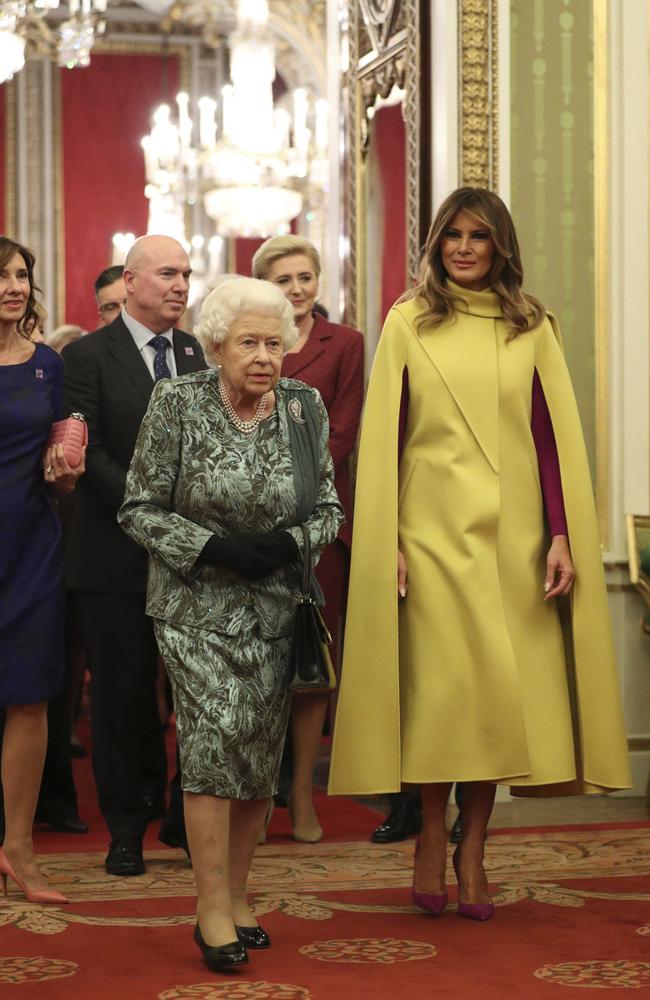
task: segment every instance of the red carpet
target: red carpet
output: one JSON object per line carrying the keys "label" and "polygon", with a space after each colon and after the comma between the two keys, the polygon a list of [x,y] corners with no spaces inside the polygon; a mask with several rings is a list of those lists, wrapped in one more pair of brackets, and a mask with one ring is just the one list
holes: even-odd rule
{"label": "red carpet", "polygon": [[274,942],[270,951],[253,954],[247,970],[229,978],[208,973],[191,939],[193,902],[192,871],[177,851],[150,851],[147,874],[139,879],[110,879],[103,874],[102,854],[47,854],[44,859],[52,883],[66,890],[73,902],[67,907],[34,908],[13,894],[0,908],[0,980],[3,998],[108,1000],[112,998],[178,1000],[200,997],[329,1000],[446,998],[450,1000],[568,998],[579,988],[603,989],[605,998],[626,998],[631,990],[650,991],[650,831],[646,828],[525,835],[507,834],[492,836],[487,849],[491,884],[497,908],[495,919],[483,925],[461,920],[455,912],[453,882],[449,910],[441,918],[430,918],[410,906],[411,843],[379,848],[368,843],[325,842],[312,846],[273,842],[259,849],[254,868],[255,910]]}
{"label": "red carpet", "polygon": [[182,852],[160,849],[153,828],[146,841],[147,874],[135,879],[108,878],[102,869],[106,838],[88,787],[88,763],[81,761],[81,813],[94,826],[90,837],[65,837],[44,831],[38,833],[38,848],[51,882],[73,900],[67,907],[32,907],[12,887],[8,901],[0,901],[0,994],[4,1000],[187,1000],[204,997],[213,1000],[423,1000],[430,997],[448,1000],[565,1000],[581,989],[596,990],[606,1000],[650,993],[650,824],[633,823],[491,834],[487,850],[487,864],[497,913],[486,925],[460,919],[455,911],[456,889],[449,870],[450,904],[446,914],[434,919],[416,910],[409,901],[413,843],[376,846],[366,840],[378,814],[355,803],[321,798],[317,808],[329,837],[319,845],[299,845],[289,840],[285,811],[275,811],[269,842],[258,850],[254,865],[255,912],[274,942],[270,951],[253,953],[247,969],[229,977],[209,973],[192,940],[194,897],[192,871]]}
{"label": "red carpet", "polygon": [[[35,828],[35,845],[38,853],[69,851],[98,851],[107,849],[109,835],[98,806],[92,772],[90,756],[72,761],[78,797],[79,815],[91,827],[90,834],[80,836],[59,834],[44,826]],[[323,790],[316,789],[314,797],[317,811],[328,841],[353,840],[366,840],[381,819],[380,813],[348,799],[329,798]],[[275,808],[269,830],[269,843],[293,843],[287,809]],[[157,850],[163,847],[157,838],[160,821],[150,823],[144,843],[145,850]],[[173,776],[175,765],[175,745],[171,729],[167,741],[169,774]],[[81,727],[84,744],[89,745],[87,728]]]}

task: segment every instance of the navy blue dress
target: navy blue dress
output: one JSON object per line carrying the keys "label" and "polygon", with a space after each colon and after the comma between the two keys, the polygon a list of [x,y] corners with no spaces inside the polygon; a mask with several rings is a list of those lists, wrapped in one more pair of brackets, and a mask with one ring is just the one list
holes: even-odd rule
{"label": "navy blue dress", "polygon": [[42,456],[52,422],[63,417],[63,362],[57,353],[43,344],[37,344],[31,358],[23,364],[0,366],[0,706],[32,704],[53,698],[63,690],[63,573],[60,520],[48,487],[43,479]]}

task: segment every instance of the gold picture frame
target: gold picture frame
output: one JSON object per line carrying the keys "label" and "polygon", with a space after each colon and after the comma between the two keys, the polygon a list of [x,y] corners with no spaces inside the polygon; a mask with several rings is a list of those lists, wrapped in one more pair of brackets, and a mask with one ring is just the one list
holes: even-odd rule
{"label": "gold picture frame", "polygon": [[[626,514],[626,528],[630,582],[643,597],[649,609],[650,607],[650,515],[644,515]],[[642,617],[641,626],[645,632],[650,634],[650,610]]]}
{"label": "gold picture frame", "polygon": [[345,268],[345,320],[365,333],[366,323],[366,219],[368,192],[367,159],[369,145],[368,112],[379,98],[387,99],[395,85],[405,91],[403,110],[406,139],[406,189],[405,206],[407,245],[406,274],[412,279],[417,272],[423,229],[429,222],[428,176],[429,172],[428,129],[423,125],[428,99],[425,68],[427,64],[428,13],[429,5],[420,0],[348,0],[348,44],[349,66],[343,80],[344,99],[346,107],[346,141],[347,153],[345,195],[345,213],[348,250]]}

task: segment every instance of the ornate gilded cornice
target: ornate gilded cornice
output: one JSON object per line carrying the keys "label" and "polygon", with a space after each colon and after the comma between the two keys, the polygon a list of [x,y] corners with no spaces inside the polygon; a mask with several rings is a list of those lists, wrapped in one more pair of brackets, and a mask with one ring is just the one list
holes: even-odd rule
{"label": "ornate gilded cornice", "polygon": [[498,183],[498,0],[458,0],[459,92],[458,110],[459,162],[459,175],[462,184],[497,189]]}

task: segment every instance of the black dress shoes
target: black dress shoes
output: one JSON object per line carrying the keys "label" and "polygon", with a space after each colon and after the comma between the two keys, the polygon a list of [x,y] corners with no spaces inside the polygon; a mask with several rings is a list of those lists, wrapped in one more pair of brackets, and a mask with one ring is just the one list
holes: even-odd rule
{"label": "black dress shoes", "polygon": [[89,826],[81,820],[78,816],[74,815],[68,817],[58,816],[54,813],[39,810],[36,814],[34,821],[37,824],[43,824],[48,826],[57,832],[73,834],[87,834],[89,831]]}
{"label": "black dress shoes", "polygon": [[382,824],[374,830],[370,838],[373,843],[381,844],[402,841],[412,835],[420,833],[422,824],[422,811],[408,802],[398,802],[392,806],[388,815]]}
{"label": "black dress shoes", "polygon": [[249,949],[262,949],[270,947],[271,941],[268,934],[259,925],[253,926],[234,925],[239,941]]}
{"label": "black dress shoes", "polygon": [[462,841],[462,814],[459,812],[456,819],[453,824],[450,831],[449,839],[451,843],[458,844]]}
{"label": "black dress shoes", "polygon": [[209,946],[203,939],[197,922],[194,933],[194,939],[202,954],[206,964],[211,971],[220,972],[230,971],[238,966],[248,963],[248,955],[245,947],[239,940],[220,946]]}
{"label": "black dress shoes", "polygon": [[169,847],[174,848],[180,848],[186,852],[189,858],[191,857],[185,829],[179,827],[174,823],[164,820],[161,825],[158,836],[159,841]]}
{"label": "black dress shoes", "polygon": [[142,851],[142,845],[140,841],[127,838],[119,838],[111,841],[108,854],[105,860],[105,869],[107,874],[126,877],[131,876],[138,876],[144,874],[145,868]]}

